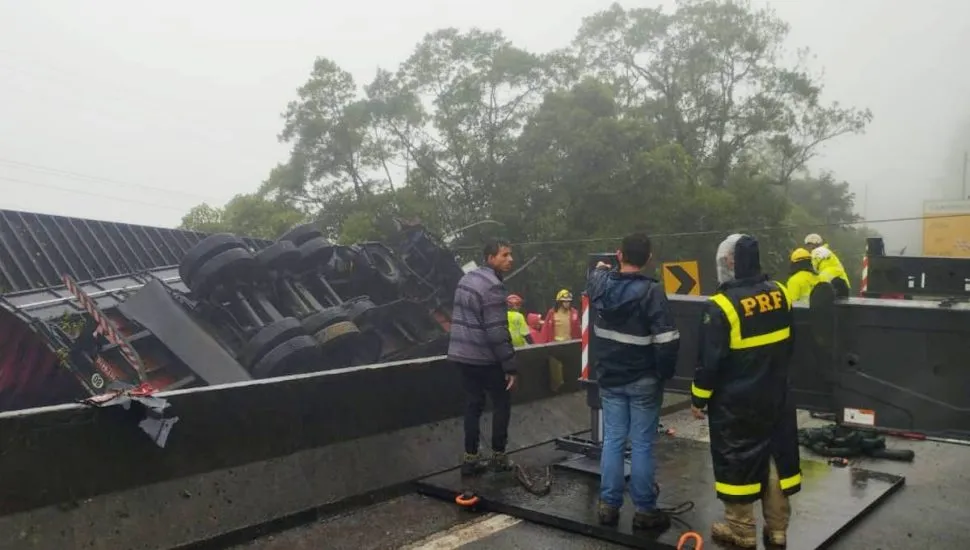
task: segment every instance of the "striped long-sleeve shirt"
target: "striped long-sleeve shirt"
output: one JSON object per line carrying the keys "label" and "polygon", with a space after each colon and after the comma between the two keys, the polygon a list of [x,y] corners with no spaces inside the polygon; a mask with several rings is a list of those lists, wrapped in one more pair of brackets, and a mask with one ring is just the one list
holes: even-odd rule
{"label": "striped long-sleeve shirt", "polygon": [[501,279],[494,270],[487,266],[478,268],[464,275],[457,285],[452,314],[448,358],[455,362],[477,365],[500,365],[506,373],[515,373],[514,349],[509,331],[506,300],[507,292]]}

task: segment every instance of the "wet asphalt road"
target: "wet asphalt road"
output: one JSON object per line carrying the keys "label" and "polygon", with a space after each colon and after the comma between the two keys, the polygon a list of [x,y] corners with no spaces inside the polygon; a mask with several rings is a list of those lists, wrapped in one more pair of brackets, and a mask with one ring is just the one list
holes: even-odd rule
{"label": "wet asphalt road", "polygon": [[[252,550],[382,549],[437,550],[460,548],[468,550],[498,549],[549,550],[614,549],[619,546],[501,516],[493,518],[474,516],[449,504],[414,494],[385,502],[312,524],[255,540],[237,548]],[[887,438],[888,447],[913,449],[917,459],[911,464],[881,460],[858,464],[862,467],[906,476],[906,485],[848,531],[831,548],[838,550],[896,550],[970,547],[970,532],[966,527],[970,518],[970,475],[966,466],[970,461],[970,447],[928,442],[916,442]],[[706,425],[691,420],[689,411],[682,411],[663,418],[665,426],[676,429],[677,436],[706,440]],[[802,413],[800,423],[803,427],[821,424]],[[797,496],[793,499],[794,521],[797,521]]]}

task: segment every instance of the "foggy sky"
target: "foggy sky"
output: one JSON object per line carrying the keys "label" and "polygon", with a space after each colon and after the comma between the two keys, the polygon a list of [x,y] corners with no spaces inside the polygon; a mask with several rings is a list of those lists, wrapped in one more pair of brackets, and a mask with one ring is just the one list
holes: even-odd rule
{"label": "foggy sky", "polygon": [[[518,45],[537,52],[562,47],[573,38],[582,17],[609,6],[606,0],[519,1],[417,0],[359,0],[344,3],[301,0],[250,2],[172,0],[162,3],[109,0],[47,0],[35,2],[5,0],[0,9],[0,208],[14,209],[172,227],[190,207],[204,200],[220,206],[234,194],[253,191],[276,163],[286,158],[287,147],[275,139],[283,124],[279,116],[307,76],[316,55],[333,58],[362,84],[369,82],[378,66],[395,69],[425,33],[447,26],[500,28]],[[826,98],[874,110],[875,119],[865,135],[842,138],[828,146],[813,167],[829,169],[854,186],[859,212],[871,219],[920,216],[923,199],[959,198],[962,150],[970,147],[970,72],[965,53],[970,50],[970,4],[951,0],[928,0],[918,3],[895,0],[759,0],[754,5],[770,4],[792,26],[789,47],[810,47],[817,56],[812,67],[825,69]],[[885,235],[891,251],[909,245],[909,254],[919,250],[921,223],[915,222],[873,225]],[[627,1],[627,8],[661,3]]]}

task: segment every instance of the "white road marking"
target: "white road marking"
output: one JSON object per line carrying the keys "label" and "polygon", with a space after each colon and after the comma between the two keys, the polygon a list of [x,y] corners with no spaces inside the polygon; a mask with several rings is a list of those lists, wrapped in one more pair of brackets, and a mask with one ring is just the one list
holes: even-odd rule
{"label": "white road marking", "polygon": [[426,538],[413,544],[401,548],[401,550],[454,550],[492,535],[521,523],[522,520],[505,515],[497,514],[489,514],[480,519],[473,522],[459,525]]}

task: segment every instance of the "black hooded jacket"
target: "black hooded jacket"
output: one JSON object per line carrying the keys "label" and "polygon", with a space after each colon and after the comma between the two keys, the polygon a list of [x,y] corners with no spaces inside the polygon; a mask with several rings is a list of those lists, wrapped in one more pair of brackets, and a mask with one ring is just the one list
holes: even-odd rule
{"label": "black hooded jacket", "polygon": [[735,279],[722,284],[705,309],[699,333],[699,356],[692,388],[693,405],[700,408],[708,407],[712,454],[718,497],[724,501],[750,502],[760,497],[767,479],[769,460],[774,458],[785,494],[795,494],[800,488],[799,454],[795,410],[789,396],[788,377],[793,344],[791,303],[783,286],[761,273],[757,240],[744,235],[737,243],[735,251]]}

